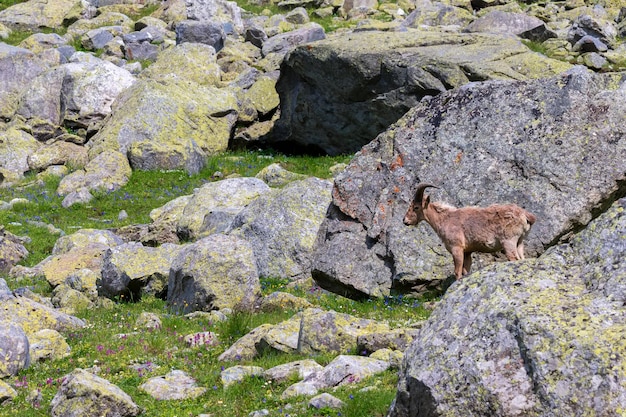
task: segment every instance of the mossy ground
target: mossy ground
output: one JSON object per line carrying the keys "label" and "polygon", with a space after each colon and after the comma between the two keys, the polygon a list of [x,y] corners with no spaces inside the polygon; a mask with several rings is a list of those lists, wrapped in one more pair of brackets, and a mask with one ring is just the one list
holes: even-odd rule
{"label": "mossy ground", "polygon": [[[228,417],[246,416],[253,410],[268,409],[273,415],[324,416],[384,416],[396,393],[397,371],[388,371],[353,386],[342,388],[331,393],[346,402],[346,407],[340,410],[314,410],[306,407],[306,398],[280,400],[280,394],[294,381],[278,384],[252,377],[228,389],[222,387],[220,373],[223,368],[234,364],[218,362],[217,357],[236,340],[260,324],[281,322],[292,316],[296,311],[279,311],[256,314],[235,314],[223,323],[213,323],[203,319],[190,320],[169,310],[164,301],[147,296],[136,303],[118,303],[108,310],[100,308],[81,311],[75,314],[89,323],[87,328],[64,335],[72,350],[69,358],[34,364],[14,377],[4,380],[19,393],[13,402],[0,407],[0,417],[19,416],[48,416],[51,401],[58,389],[62,378],[75,368],[99,367],[101,376],[127,392],[144,410],[144,416],[194,416],[204,413]],[[69,234],[81,227],[103,229],[138,223],[149,223],[149,211],[181,195],[192,194],[193,190],[208,181],[215,181],[213,174],[253,176],[266,166],[277,162],[293,172],[329,178],[331,165],[349,162],[350,156],[314,158],[282,155],[268,152],[230,152],[209,158],[206,169],[192,177],[181,171],[161,172],[134,172],[129,183],[117,192],[99,194],[91,203],[62,209],[61,198],[54,193],[59,180],[49,179],[42,183],[30,176],[18,187],[0,190],[0,200],[9,201],[14,198],[25,198],[30,202],[17,204],[10,210],[0,211],[0,224],[12,233],[32,239],[26,245],[31,255],[21,263],[28,266],[36,264],[49,254],[58,236],[46,225],[51,225]],[[360,302],[306,287],[288,287],[285,279],[263,278],[262,289],[264,295],[279,290],[303,297],[322,308],[378,320],[388,320],[394,328],[418,322],[429,315],[421,300],[399,296]],[[195,378],[200,386],[209,388],[206,394],[192,400],[158,402],[139,390],[138,386],[150,377],[164,375],[175,369],[183,370]],[[204,331],[217,332],[220,345],[189,349],[183,339],[185,335]],[[242,364],[269,367],[306,357],[301,355],[272,353]],[[135,321],[142,312],[153,312],[161,317],[163,327],[155,332],[135,327]],[[40,293],[49,294],[51,289],[44,280],[18,281],[3,275],[12,289],[28,286]],[[319,355],[312,358],[324,365],[333,360],[333,355]],[[128,212],[128,218],[119,221],[118,215],[121,210]],[[138,364],[144,365],[139,372],[132,367]],[[365,392],[360,390],[365,387],[375,387]]]}

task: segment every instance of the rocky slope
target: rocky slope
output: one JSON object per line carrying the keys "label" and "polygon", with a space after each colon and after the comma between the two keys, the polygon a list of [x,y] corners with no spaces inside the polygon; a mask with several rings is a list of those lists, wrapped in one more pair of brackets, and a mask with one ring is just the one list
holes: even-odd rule
{"label": "rocky slope", "polygon": [[[39,276],[54,288],[52,300],[21,289],[12,291],[0,280],[0,377],[5,378],[39,360],[66,355],[62,334],[85,325],[71,314],[72,306],[94,306],[109,298],[151,292],[185,313],[260,308],[259,276],[274,275],[292,280],[312,276],[324,288],[351,298],[383,297],[395,290],[419,292],[439,286],[451,272],[451,258],[429,227],[407,228],[401,221],[415,185],[422,180],[442,188],[431,196],[460,206],[508,201],[524,206],[539,217],[528,238],[528,261],[501,264],[490,255],[476,258],[474,274],[451,286],[422,331],[396,329],[380,338],[389,342],[372,347],[373,334],[389,330],[384,323],[369,323],[302,305],[303,313],[276,326],[258,328],[231,348],[226,357],[254,356],[268,349],[286,352],[328,350],[338,354],[369,345],[368,351],[407,348],[391,416],[619,415],[624,410],[624,197],[626,195],[625,74],[618,71],[626,60],[622,39],[626,20],[618,1],[519,3],[506,1],[315,2],[308,12],[296,1],[278,3],[285,13],[251,15],[229,1],[106,2],[28,0],[0,11],[0,39],[33,33],[15,46],[0,42],[0,179],[4,188],[18,183],[28,172],[62,177],[57,193],[65,197],[63,208],[92,199],[92,191],[122,188],[135,169],[181,169],[197,173],[206,163],[206,156],[234,146],[271,146],[286,151],[357,154],[333,183],[278,171],[208,184],[153,211],[152,223],[115,231],[83,230],[60,238],[49,257],[33,269],[14,265],[26,255],[21,239],[3,230],[1,265],[12,277]],[[301,375],[303,380],[283,395],[312,395],[348,379],[379,372],[394,363],[392,353],[380,353],[383,360],[338,357],[336,367]],[[119,415],[137,415],[140,411],[128,395],[80,369],[70,375],[51,404],[52,415],[66,415],[74,407],[70,393],[77,389],[89,397],[109,393]],[[171,373],[161,379],[186,387],[188,395],[201,395],[187,375]],[[311,15],[348,27],[327,34]],[[43,340],[62,348],[52,354],[29,349]],[[223,376],[223,384],[259,369],[234,369]],[[1,399],[13,397],[12,388],[0,380]],[[95,403],[81,416],[102,412]],[[131,18],[151,9],[150,17]],[[3,210],[19,202],[3,202]],[[145,391],[156,392],[146,380]]]}

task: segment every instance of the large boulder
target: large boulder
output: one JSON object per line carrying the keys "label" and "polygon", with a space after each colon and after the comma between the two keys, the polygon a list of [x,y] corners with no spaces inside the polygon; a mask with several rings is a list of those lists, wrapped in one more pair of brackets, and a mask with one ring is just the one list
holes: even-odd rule
{"label": "large boulder", "polygon": [[32,52],[26,49],[13,46],[0,42],[0,115],[10,118],[15,110],[17,99],[22,91],[28,86],[29,82],[43,72],[48,69],[48,64]]}
{"label": "large boulder", "polygon": [[[477,205],[483,206],[498,202],[516,203],[534,213],[538,219],[526,241],[526,255],[536,256],[581,228],[624,191],[626,142],[622,123],[626,91],[622,74],[595,74],[579,67],[565,74],[536,81],[506,81],[475,83],[425,101],[411,110],[395,125],[359,152],[348,167],[336,179],[329,214],[320,231],[318,247],[313,267],[313,276],[321,286],[355,298],[388,294],[391,287],[416,289],[446,278],[452,271],[452,259],[426,222],[415,228],[406,227],[402,222],[416,184],[423,181],[438,184],[442,190],[430,192],[433,199],[446,201],[456,206]],[[492,257],[476,258],[478,268]]]}
{"label": "large boulder", "polygon": [[107,61],[95,58],[91,58],[83,61],[69,63],[53,69],[42,74],[33,81],[28,89],[23,93],[17,113],[28,119],[43,119],[57,125],[68,125],[76,129],[89,127],[95,129],[100,126],[104,118],[112,112],[112,105],[120,93],[130,87],[135,81],[135,77],[126,70]]}
{"label": "large boulder", "polygon": [[307,179],[293,182],[281,189],[262,195],[250,203],[233,221],[229,234],[239,236],[247,240],[252,244],[257,261],[259,275],[267,277],[282,277],[295,280],[310,277],[312,258],[316,237],[330,202],[332,182],[311,177]]}
{"label": "large boulder", "polygon": [[146,79],[139,81],[118,97],[112,115],[103,128],[92,139],[91,153],[98,153],[105,149],[114,149],[127,155],[133,168],[145,170],[154,169],[184,169],[191,173],[196,173],[206,164],[206,156],[226,149],[234,123],[237,119],[237,102],[234,94],[225,90],[201,85],[185,80],[154,81]]}
{"label": "large boulder", "polygon": [[168,49],[159,54],[157,61],[144,70],[140,75],[141,78],[148,78],[154,80],[164,80],[180,78],[191,81],[201,85],[212,86],[218,86],[220,81],[221,71],[217,62],[217,58],[215,49],[208,45],[197,43],[184,43]]}
{"label": "large boulder", "polygon": [[261,290],[257,268],[252,249],[248,243],[238,238],[219,234],[215,234],[183,247],[173,261],[170,270],[168,284],[167,302],[173,309],[184,312],[220,310],[227,308],[242,310],[246,311],[252,309],[260,295]]}
{"label": "large boulder", "polygon": [[281,99],[281,116],[276,125],[275,134],[269,141],[279,143],[284,142],[315,148],[329,154],[353,153],[372,140],[427,95],[434,95],[470,82],[494,79],[508,79],[521,80],[544,77],[564,71],[571,66],[532,52],[516,38],[501,35],[428,32],[417,32],[411,30],[404,32],[378,32],[366,31],[337,36],[295,48],[285,59],[281,67],[281,77],[276,87]]}
{"label": "large boulder", "polygon": [[120,296],[132,300],[139,300],[143,293],[148,293],[164,298],[167,293],[167,285],[171,263],[180,249],[178,245],[167,244],[154,248],[145,246],[137,242],[130,242],[109,249],[105,252],[103,257],[101,278],[98,282],[98,291],[100,295],[110,297]]}
{"label": "large boulder", "polygon": [[0,302],[3,306],[0,310],[0,323],[13,323],[19,325],[27,335],[33,334],[44,329],[52,329],[62,332],[76,330],[85,326],[84,321],[73,316],[65,314],[55,309],[28,298],[3,291],[0,295]]}
{"label": "large boulder", "polygon": [[12,172],[18,177],[22,177],[24,173],[29,171],[28,157],[36,151],[41,145],[31,134],[15,126],[10,125],[0,126],[0,167],[8,171]]}
{"label": "large boulder", "polygon": [[240,177],[242,178],[232,178],[208,183],[197,189],[185,207],[177,225],[177,233],[184,240],[195,240],[212,234],[224,232],[228,230],[237,214],[253,201],[263,195],[270,192],[270,188],[261,179]]}
{"label": "large boulder", "polygon": [[57,193],[62,196],[66,196],[82,189],[109,192],[119,189],[129,181],[132,171],[127,158],[122,153],[115,151],[107,150],[93,157],[84,168],[71,173],[62,179],[57,189]]}
{"label": "large boulder", "polygon": [[123,417],[133,417],[138,415],[142,412],[141,408],[134,403],[131,397],[118,387],[101,377],[82,369],[76,369],[64,377],[59,389],[51,402],[51,416],[56,417],[68,416],[109,415]]}
{"label": "large boulder", "polygon": [[569,243],[552,248],[538,259],[495,265],[474,274],[450,288],[406,353],[396,399],[389,413],[391,417],[418,416],[514,416],[581,415],[587,413],[598,415],[616,415],[626,408],[626,387],[623,379],[626,321],[624,306],[626,294],[626,200],[621,199]]}
{"label": "large boulder", "polygon": [[63,21],[73,8],[80,5],[80,0],[57,0],[53,1],[43,0],[31,0],[18,3],[0,12],[0,22],[9,27],[16,30],[41,30],[42,28],[55,29],[62,27]]}

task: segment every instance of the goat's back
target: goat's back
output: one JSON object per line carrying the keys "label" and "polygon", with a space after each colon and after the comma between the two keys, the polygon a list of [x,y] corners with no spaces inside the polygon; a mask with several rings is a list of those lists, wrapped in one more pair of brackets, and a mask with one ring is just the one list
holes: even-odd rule
{"label": "goat's back", "polygon": [[466,244],[478,243],[482,242],[487,243],[517,238],[523,238],[529,231],[531,226],[536,220],[535,216],[515,204],[495,204],[487,207],[463,207],[449,212],[451,223],[456,223],[464,232]]}

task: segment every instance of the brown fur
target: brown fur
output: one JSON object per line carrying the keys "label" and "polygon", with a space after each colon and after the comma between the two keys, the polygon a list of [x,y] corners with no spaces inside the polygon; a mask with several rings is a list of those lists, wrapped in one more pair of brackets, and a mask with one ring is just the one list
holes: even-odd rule
{"label": "brown fur", "polygon": [[431,203],[428,196],[423,197],[423,189],[418,191],[404,218],[404,224],[409,225],[416,225],[423,220],[428,222],[443,242],[446,248],[453,256],[455,268],[455,275],[457,279],[470,272],[471,264],[471,253],[476,252],[492,253],[503,250],[509,261],[524,259],[524,251],[523,240],[528,234],[536,219],[533,214],[514,204],[498,204],[483,208],[479,207],[469,207],[457,208],[438,202]]}

